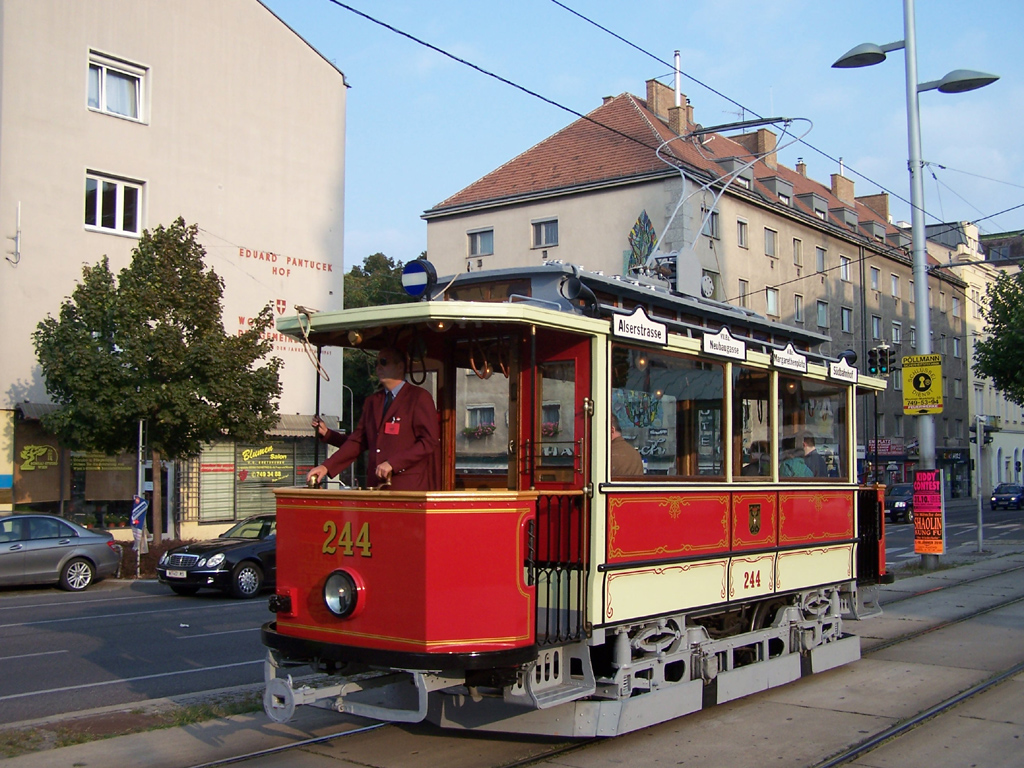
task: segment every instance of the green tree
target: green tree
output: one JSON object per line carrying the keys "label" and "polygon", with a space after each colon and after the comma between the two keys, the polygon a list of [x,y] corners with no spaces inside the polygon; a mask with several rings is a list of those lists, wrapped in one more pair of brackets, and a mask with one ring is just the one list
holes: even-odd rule
{"label": "green tree", "polygon": [[993,282],[989,284],[981,310],[987,324],[987,337],[976,342],[973,369],[977,375],[991,379],[994,386],[1015,404],[1024,406],[1024,273],[1018,272],[1014,274],[1003,273]]}
{"label": "green tree", "polygon": [[[264,336],[274,323],[271,307],[263,308],[248,330],[236,336],[226,334],[222,321],[223,280],[202,262],[206,252],[197,240],[198,228],[179,219],[169,227],[144,232],[128,266],[115,278],[105,257],[98,264],[84,267],[82,280],[61,307],[57,318],[46,316],[32,336],[49,394],[60,408],[43,419],[44,425],[72,450],[100,450],[110,455],[136,450],[139,420],[145,420],[154,469],[162,457],[177,459],[197,455],[205,444],[227,436],[243,442],[257,442],[277,421],[280,359],[267,357],[273,343]],[[154,471],[153,530],[161,530],[159,471]]]}

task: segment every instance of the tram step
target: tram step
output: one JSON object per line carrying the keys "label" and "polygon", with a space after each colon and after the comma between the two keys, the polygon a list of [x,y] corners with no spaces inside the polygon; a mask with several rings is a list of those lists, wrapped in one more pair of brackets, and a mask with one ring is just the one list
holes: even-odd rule
{"label": "tram step", "polygon": [[593,694],[597,688],[593,682],[588,685],[584,680],[569,680],[556,687],[533,693],[533,697],[538,709],[546,709],[586,697]]}

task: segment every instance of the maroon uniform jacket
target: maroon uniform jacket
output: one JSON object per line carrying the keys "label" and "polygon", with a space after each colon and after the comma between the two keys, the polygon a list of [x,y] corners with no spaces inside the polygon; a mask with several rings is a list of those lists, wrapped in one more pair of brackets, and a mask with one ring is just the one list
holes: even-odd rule
{"label": "maroon uniform jacket", "polygon": [[[377,465],[386,461],[394,468],[390,487],[394,490],[440,490],[440,467],[439,418],[431,396],[426,390],[411,384],[405,383],[384,415],[385,392],[379,391],[369,396],[364,402],[362,415],[352,434],[342,441],[339,450],[323,461],[329,475],[333,477],[352,463],[364,449],[368,451],[367,472],[367,486],[373,488],[379,484],[376,474]],[[334,445],[333,435],[329,432],[326,440]]]}

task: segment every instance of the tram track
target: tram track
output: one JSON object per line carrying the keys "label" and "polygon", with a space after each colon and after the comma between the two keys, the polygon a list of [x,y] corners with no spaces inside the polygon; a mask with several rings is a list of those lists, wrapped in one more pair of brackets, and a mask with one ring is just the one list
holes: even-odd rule
{"label": "tram track", "polygon": [[[834,768],[851,762],[883,745],[903,737],[926,722],[942,716],[964,703],[1000,685],[1024,670],[1024,659],[959,692],[906,717],[850,746],[817,762],[805,763],[811,768]],[[189,768],[214,768],[221,766],[254,763],[262,759],[285,755],[375,731],[382,731],[381,738],[388,739],[386,733],[399,727],[388,723],[377,723],[232,757],[193,765]],[[1019,604],[1024,603],[1023,593],[957,616],[874,643],[863,651],[862,658],[869,658],[885,650],[909,643],[931,634],[955,627]],[[473,764],[481,768],[524,768],[609,743],[607,739],[588,739],[557,742],[535,753],[509,760],[496,759]],[[891,605],[973,585],[1024,570],[1024,564],[929,589],[918,591],[881,604]],[[613,741],[622,741],[632,737],[627,734]],[[721,706],[743,705],[743,701]],[[421,738],[413,732],[412,739]]]}

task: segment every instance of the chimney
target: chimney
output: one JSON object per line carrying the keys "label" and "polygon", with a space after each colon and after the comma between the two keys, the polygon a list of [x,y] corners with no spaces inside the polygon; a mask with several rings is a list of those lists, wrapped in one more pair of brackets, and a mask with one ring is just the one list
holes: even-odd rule
{"label": "chimney", "polygon": [[663,119],[668,118],[670,108],[674,107],[675,103],[675,94],[673,88],[662,83],[654,78],[646,82],[647,92],[647,108],[657,116]]}
{"label": "chimney", "polygon": [[608,103],[614,99],[616,97],[612,96],[606,96],[602,98],[602,103],[603,105]]}
{"label": "chimney", "polygon": [[796,166],[796,172],[805,178],[807,175],[807,166],[802,158],[798,158]]}
{"label": "chimney", "polygon": [[777,158],[775,152],[777,137],[772,131],[763,128],[757,130],[756,133],[744,134],[732,138],[749,152],[758,155],[767,166],[773,169],[777,167]]}
{"label": "chimney", "polygon": [[855,202],[854,187],[854,182],[840,174],[831,174],[831,190],[833,195],[842,201],[852,204]]}
{"label": "chimney", "polygon": [[670,130],[677,135],[683,135],[688,132],[690,123],[689,118],[692,113],[692,108],[687,105],[676,107],[674,106],[669,109],[668,121]]}
{"label": "chimney", "polygon": [[856,202],[860,203],[880,216],[885,223],[890,222],[889,205],[889,197],[887,193],[879,193],[881,194],[857,197]]}

